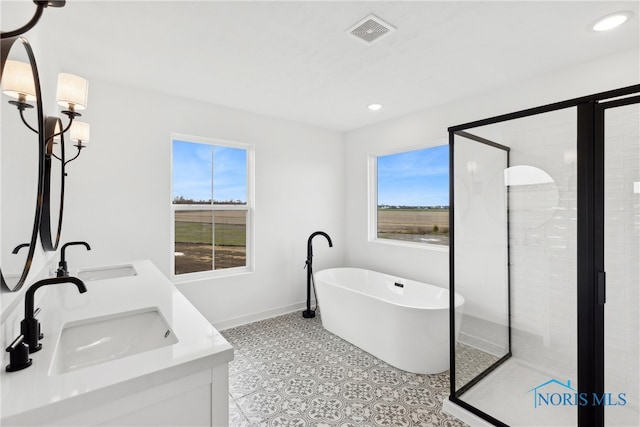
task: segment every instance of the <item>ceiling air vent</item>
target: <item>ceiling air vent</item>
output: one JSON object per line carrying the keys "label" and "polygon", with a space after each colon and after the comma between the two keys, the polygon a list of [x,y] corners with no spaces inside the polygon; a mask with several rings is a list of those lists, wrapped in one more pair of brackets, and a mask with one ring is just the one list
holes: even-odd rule
{"label": "ceiling air vent", "polygon": [[393,32],[396,28],[382,20],[375,15],[371,14],[351,27],[348,31],[350,33],[367,44],[371,44],[384,36]]}

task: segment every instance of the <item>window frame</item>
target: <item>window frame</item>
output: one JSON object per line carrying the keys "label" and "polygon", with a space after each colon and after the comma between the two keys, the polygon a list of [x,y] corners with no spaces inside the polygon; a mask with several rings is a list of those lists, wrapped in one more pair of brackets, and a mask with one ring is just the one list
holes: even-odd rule
{"label": "window frame", "polygon": [[[254,189],[255,185],[255,148],[254,144],[215,138],[204,137],[171,132],[170,145],[170,178],[169,204],[170,214],[170,278],[173,283],[183,283],[250,273],[254,273],[254,235],[254,221],[255,199]],[[173,144],[175,140],[213,146],[219,146],[246,150],[246,204],[242,205],[222,204],[173,204],[173,169],[174,163]],[[179,274],[175,274],[175,215],[177,211],[210,211],[214,212],[219,211],[246,211],[246,265],[241,267],[234,267],[216,270],[212,264],[212,270]],[[215,260],[215,248],[212,255]]]}
{"label": "window frame", "polygon": [[[429,143],[382,150],[369,153],[367,158],[368,166],[368,227],[367,234],[368,242],[372,243],[395,246],[399,246],[424,250],[443,252],[449,252],[449,245],[440,245],[429,243],[422,243],[391,239],[378,238],[378,157],[386,156],[448,145],[448,139],[444,138]],[[449,200],[449,209],[451,206],[451,200]],[[451,151],[448,155],[451,156]]]}

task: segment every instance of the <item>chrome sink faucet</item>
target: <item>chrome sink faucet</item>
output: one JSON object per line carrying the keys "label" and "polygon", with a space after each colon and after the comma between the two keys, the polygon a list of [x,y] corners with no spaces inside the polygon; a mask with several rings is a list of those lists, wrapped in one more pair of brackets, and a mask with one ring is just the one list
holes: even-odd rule
{"label": "chrome sink faucet", "polygon": [[29,358],[29,353],[37,352],[42,347],[39,341],[43,336],[40,331],[40,323],[35,317],[36,311],[34,311],[34,296],[36,291],[41,287],[48,285],[52,285],[66,283],[72,283],[77,287],[80,293],[85,293],[87,290],[83,281],[74,277],[55,277],[41,280],[31,285],[25,293],[25,317],[21,322],[21,335],[16,338],[5,350],[10,353],[10,362],[6,369],[9,372],[20,370],[30,366],[32,362]]}
{"label": "chrome sink faucet", "polygon": [[87,250],[92,250],[89,244],[85,242],[81,241],[75,241],[73,242],[69,242],[63,245],[61,249],[61,257],[56,274],[57,277],[67,277],[69,273],[68,274],[68,269],[66,259],[65,251],[68,246],[81,245],[85,246]]}

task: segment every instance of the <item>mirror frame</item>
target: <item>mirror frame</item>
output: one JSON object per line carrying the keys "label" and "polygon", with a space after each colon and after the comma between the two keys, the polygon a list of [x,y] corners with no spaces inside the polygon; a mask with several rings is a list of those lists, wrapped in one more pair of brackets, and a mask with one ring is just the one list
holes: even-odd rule
{"label": "mirror frame", "polygon": [[2,39],[0,49],[0,77],[10,51],[16,41],[20,42],[24,48],[27,54],[31,68],[35,86],[36,96],[38,147],[39,158],[38,159],[38,182],[36,200],[36,205],[30,243],[28,245],[29,250],[22,273],[16,285],[12,289],[7,283],[0,269],[0,281],[2,286],[11,291],[17,291],[24,285],[32,264],[36,246],[41,219],[44,181],[45,134],[44,129],[44,118],[39,75],[35,58],[33,51],[27,39],[23,37],[15,37]]}
{"label": "mirror frame", "polygon": [[[40,239],[42,246],[45,251],[56,251],[59,245],[62,230],[64,206],[65,182],[66,171],[65,170],[65,154],[64,133],[60,133],[60,158],[56,158],[53,154],[53,148],[56,125],[62,130],[62,121],[56,117],[46,117],[45,122],[45,145],[46,147],[44,159],[44,177],[42,201],[42,210],[39,229],[40,235]],[[60,161],[60,195],[52,195],[59,198],[59,208],[57,229],[54,242],[51,226],[51,195],[52,161]]]}

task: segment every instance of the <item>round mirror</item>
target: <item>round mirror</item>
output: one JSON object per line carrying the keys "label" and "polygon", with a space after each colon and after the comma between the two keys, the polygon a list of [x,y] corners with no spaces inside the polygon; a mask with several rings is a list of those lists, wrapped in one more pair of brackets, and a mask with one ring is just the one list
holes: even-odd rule
{"label": "round mirror", "polygon": [[[0,278],[2,285],[13,291],[20,289],[26,280],[35,253],[41,214],[41,196],[43,191],[45,134],[38,72],[33,52],[27,40],[21,37],[2,39],[0,54],[0,83],[3,93],[1,105],[2,122],[0,154],[0,205],[2,209],[0,217]],[[8,103],[6,98],[17,98]],[[35,112],[31,109],[35,103]]]}
{"label": "round mirror", "polygon": [[40,237],[43,248],[48,251],[56,251],[60,240],[62,224],[64,203],[64,188],[65,176],[64,163],[65,159],[64,136],[61,132],[63,128],[61,120],[56,117],[46,117],[45,122],[45,139],[44,182],[42,204],[42,215],[40,223]]}

